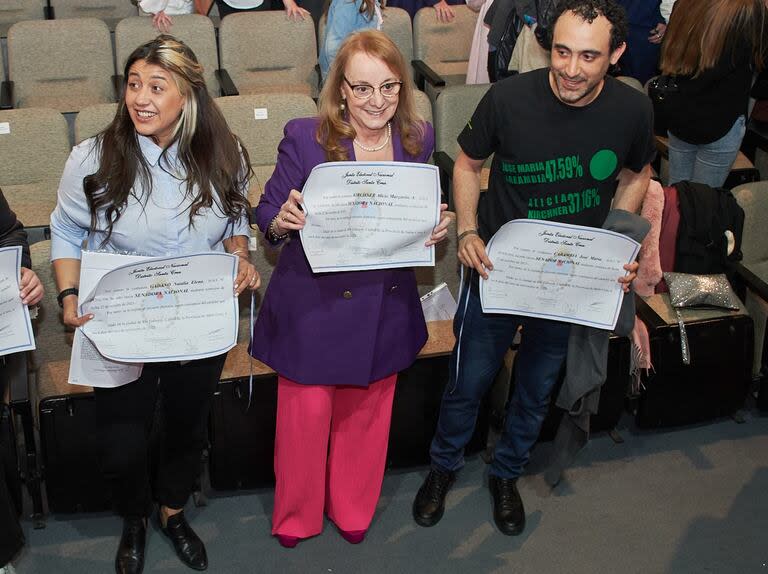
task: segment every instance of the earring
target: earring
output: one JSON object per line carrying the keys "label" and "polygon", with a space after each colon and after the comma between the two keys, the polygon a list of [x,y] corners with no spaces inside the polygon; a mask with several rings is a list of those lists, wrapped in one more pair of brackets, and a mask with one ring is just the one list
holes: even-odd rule
{"label": "earring", "polygon": [[346,107],[345,102],[347,101],[343,97],[339,105],[340,112],[343,114],[345,111]]}

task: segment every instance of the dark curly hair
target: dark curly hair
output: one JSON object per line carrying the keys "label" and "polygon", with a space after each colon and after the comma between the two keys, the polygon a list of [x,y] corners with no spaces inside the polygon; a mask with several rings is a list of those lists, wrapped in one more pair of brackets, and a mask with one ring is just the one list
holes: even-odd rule
{"label": "dark curly hair", "polygon": [[595,19],[602,15],[611,23],[610,52],[614,51],[626,41],[628,26],[627,16],[624,8],[613,0],[561,0],[557,5],[553,15],[549,29],[548,44],[552,47],[552,40],[555,24],[561,15],[567,11],[573,12],[585,21],[591,24]]}

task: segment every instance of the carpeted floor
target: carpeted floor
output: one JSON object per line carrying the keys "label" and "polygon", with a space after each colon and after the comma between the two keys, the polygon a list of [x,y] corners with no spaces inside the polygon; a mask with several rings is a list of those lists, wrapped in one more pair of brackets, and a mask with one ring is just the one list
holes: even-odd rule
{"label": "carpeted floor", "polygon": [[[768,573],[768,418],[751,412],[745,425],[728,419],[706,425],[654,432],[637,431],[628,419],[622,421],[623,444],[614,444],[606,434],[595,436],[561,484],[553,490],[546,486],[542,476],[551,445],[539,444],[520,486],[528,514],[527,528],[519,538],[501,535],[492,523],[490,498],[485,483],[487,468],[480,457],[470,458],[448,497],[446,515],[437,526],[427,529],[416,526],[410,516],[411,502],[427,470],[423,468],[386,474],[380,505],[366,541],[357,547],[347,544],[329,523],[322,534],[288,551],[269,536],[272,491],[214,494],[205,508],[188,508],[188,517],[207,545],[211,573],[383,574],[418,573],[611,574]],[[50,516],[44,530],[35,530],[25,521],[28,545],[15,562],[19,574],[111,573],[121,523],[107,514]],[[190,572],[176,558],[169,544],[154,525],[148,540],[146,572]]]}

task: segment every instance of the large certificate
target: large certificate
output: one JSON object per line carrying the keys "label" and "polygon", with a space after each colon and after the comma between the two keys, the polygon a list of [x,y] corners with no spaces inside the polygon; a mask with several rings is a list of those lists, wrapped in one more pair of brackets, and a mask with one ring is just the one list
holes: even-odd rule
{"label": "large certificate", "polygon": [[543,318],[579,324],[612,331],[617,321],[623,294],[618,278],[626,274],[623,266],[635,260],[640,244],[624,235],[607,230],[560,223],[521,219],[509,222],[500,228],[488,243],[487,251],[494,268],[487,281],[480,280],[480,292],[483,311],[487,313],[503,313]]}
{"label": "large certificate", "polygon": [[185,361],[220,355],[236,345],[239,310],[233,287],[237,269],[237,256],[223,253],[203,253],[186,256],[154,259],[122,266],[105,274],[81,305],[82,313],[92,313],[95,317],[82,327],[83,334],[95,345],[101,355],[113,361],[141,362]]}
{"label": "large certificate", "polygon": [[[101,355],[93,343],[83,333],[79,327],[74,333],[68,378],[70,384],[104,388],[117,387],[137,380],[141,375],[143,364],[113,361]],[[83,251],[81,259],[79,287],[82,300],[87,299],[103,276],[107,273],[126,264],[146,261],[152,259],[147,257],[103,252]]]}
{"label": "large certificate", "polygon": [[0,249],[0,356],[12,353],[35,349],[35,345],[28,307],[23,304],[19,294],[20,290],[20,272],[22,252],[22,246],[13,246]]}
{"label": "large certificate", "polygon": [[424,246],[440,218],[440,189],[438,167],[425,164],[394,162],[332,162],[318,165],[312,171],[303,188],[303,203],[306,214],[306,224],[300,233],[304,250],[313,272],[349,271],[435,265],[434,246]]}

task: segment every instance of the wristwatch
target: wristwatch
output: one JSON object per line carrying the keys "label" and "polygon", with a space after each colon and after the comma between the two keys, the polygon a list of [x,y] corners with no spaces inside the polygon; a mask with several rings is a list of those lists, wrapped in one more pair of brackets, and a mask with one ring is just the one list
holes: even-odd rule
{"label": "wristwatch", "polygon": [[63,308],[63,301],[67,296],[72,295],[79,295],[79,289],[72,287],[63,290],[58,294],[56,298],[59,306]]}

